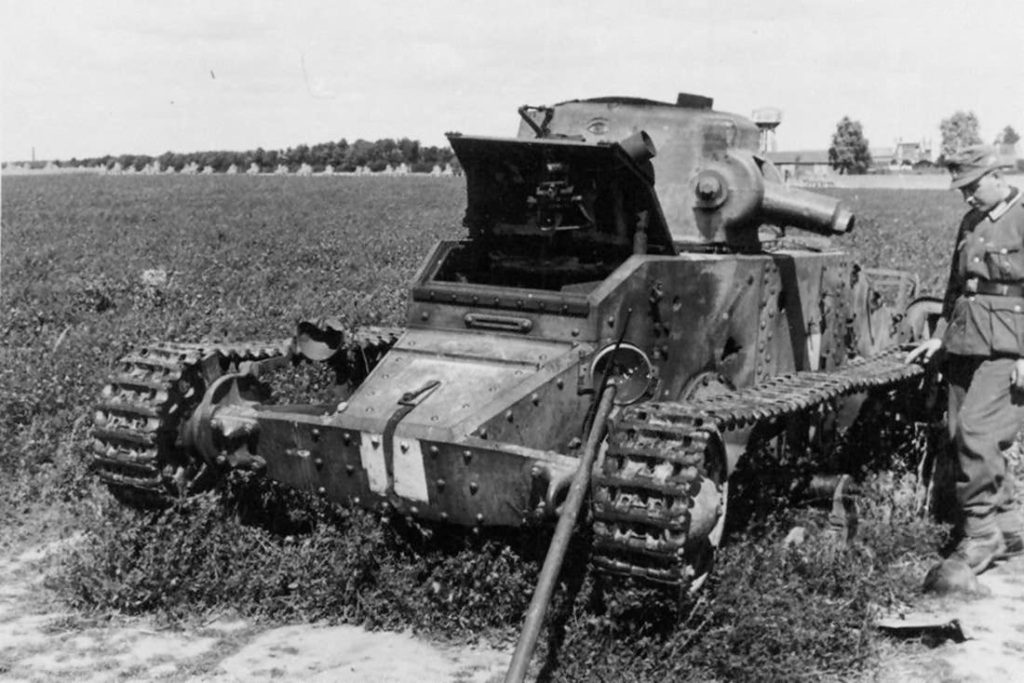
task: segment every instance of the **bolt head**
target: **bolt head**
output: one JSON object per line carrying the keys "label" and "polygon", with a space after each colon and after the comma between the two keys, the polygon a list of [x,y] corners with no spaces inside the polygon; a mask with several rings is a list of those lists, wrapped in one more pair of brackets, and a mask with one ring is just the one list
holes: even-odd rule
{"label": "bolt head", "polygon": [[697,194],[703,199],[714,199],[721,191],[721,184],[716,177],[707,175],[699,179],[697,186]]}

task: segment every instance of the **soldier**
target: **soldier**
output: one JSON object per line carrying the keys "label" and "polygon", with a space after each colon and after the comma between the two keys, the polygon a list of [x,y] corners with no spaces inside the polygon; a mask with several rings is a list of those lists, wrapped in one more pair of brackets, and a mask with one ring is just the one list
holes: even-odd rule
{"label": "soldier", "polygon": [[941,319],[935,334],[908,354],[907,361],[928,361],[938,351],[944,351],[944,371],[948,384],[948,425],[952,448],[959,459],[956,492],[960,519],[958,544],[952,557],[963,560],[977,575],[998,560],[1024,552],[1024,521],[1014,501],[1013,478],[1003,453],[1014,441],[1024,419],[1024,203],[1019,190],[1008,184],[999,171],[998,157],[993,148],[977,144],[954,155],[946,162],[952,176],[951,189],[959,189],[970,208],[960,224]]}

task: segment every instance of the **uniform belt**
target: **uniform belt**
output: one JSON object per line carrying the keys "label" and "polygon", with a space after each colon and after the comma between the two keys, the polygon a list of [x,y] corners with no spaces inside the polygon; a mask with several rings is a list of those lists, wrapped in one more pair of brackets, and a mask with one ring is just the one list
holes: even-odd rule
{"label": "uniform belt", "polygon": [[1013,283],[1002,283],[972,278],[967,280],[966,285],[967,293],[1004,296],[1019,297],[1024,297],[1024,285]]}

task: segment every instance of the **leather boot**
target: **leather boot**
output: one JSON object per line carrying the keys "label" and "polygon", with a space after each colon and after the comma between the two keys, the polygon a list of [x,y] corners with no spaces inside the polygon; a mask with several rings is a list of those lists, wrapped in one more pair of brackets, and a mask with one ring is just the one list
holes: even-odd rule
{"label": "leather boot", "polygon": [[1024,535],[1019,531],[1002,531],[1005,545],[1005,550],[996,556],[996,560],[1004,560],[1019,556],[1024,555]]}
{"label": "leather boot", "polygon": [[1002,533],[1006,549],[995,559],[1003,560],[1018,556],[1024,555],[1024,520],[1018,510],[1014,510],[1007,512],[1000,512],[995,519]]}
{"label": "leather boot", "polygon": [[1002,534],[997,528],[986,534],[978,536],[965,536],[960,542],[951,557],[961,560],[966,563],[975,574],[980,574],[990,567],[997,558],[1008,550]]}

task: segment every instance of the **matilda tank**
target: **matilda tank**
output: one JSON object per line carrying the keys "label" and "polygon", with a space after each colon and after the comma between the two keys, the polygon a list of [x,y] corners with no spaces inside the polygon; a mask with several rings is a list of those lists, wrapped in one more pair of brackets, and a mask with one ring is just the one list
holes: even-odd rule
{"label": "matilda tank", "polygon": [[[851,231],[855,216],[835,199],[784,185],[776,168],[759,152],[759,129],[745,117],[715,111],[709,98],[684,94],[674,103],[612,96],[521,108],[518,135],[506,138],[448,134],[466,180],[465,237],[435,244],[410,283],[405,328],[347,330],[330,318],[300,323],[294,338],[272,343],[155,343],[120,359],[96,407],[91,466],[121,500],[159,506],[212,485],[233,468],[255,468],[274,480],[345,505],[471,528],[567,524],[570,530],[579,512],[592,531],[591,563],[602,570],[685,588],[700,584],[721,537],[730,476],[750,450],[751,441],[785,433],[791,445],[812,451],[828,440],[819,438],[846,401],[871,390],[891,391],[912,385],[923,369],[903,364],[898,342],[908,341],[901,319],[915,292],[914,279],[905,273],[864,269],[827,239]],[[273,401],[270,370],[304,359],[333,367],[341,390],[319,404],[285,405]],[[556,536],[554,555],[564,551],[564,537]]]}

